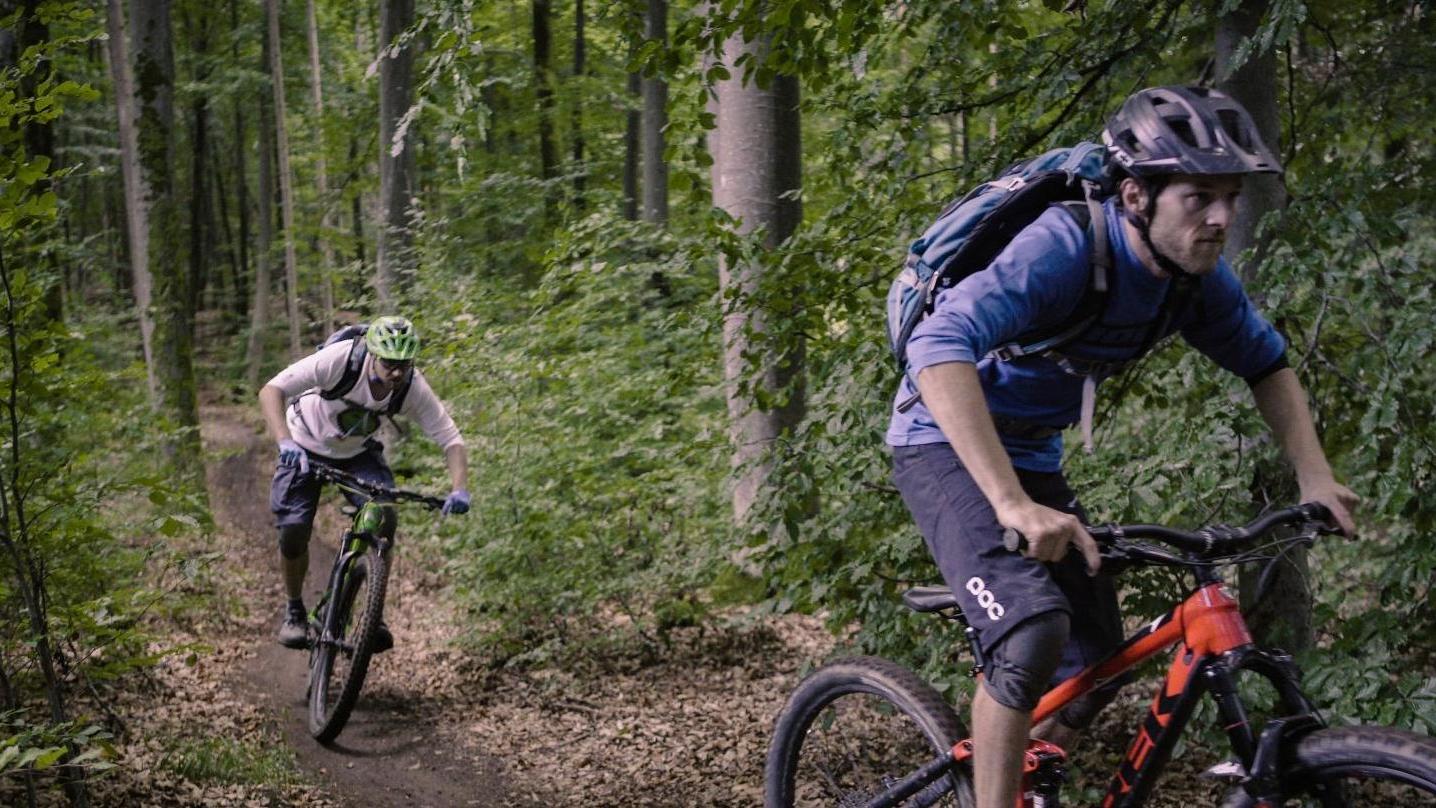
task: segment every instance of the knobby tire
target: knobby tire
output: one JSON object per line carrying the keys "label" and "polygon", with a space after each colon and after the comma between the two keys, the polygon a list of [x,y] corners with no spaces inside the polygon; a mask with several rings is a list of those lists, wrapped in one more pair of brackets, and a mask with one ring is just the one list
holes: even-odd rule
{"label": "knobby tire", "polygon": [[[348,668],[340,674],[335,673],[335,661],[345,653],[336,645],[319,645],[314,652],[309,695],[309,732],[320,743],[332,741],[343,729],[358,699],[372,655],[377,628],[381,620],[387,582],[387,561],[379,552],[372,551],[357,558],[341,583],[339,592],[332,598],[324,620],[325,634],[347,642],[352,648]],[[362,590],[363,603],[355,603]],[[337,688],[338,694],[331,702],[331,695]]]}
{"label": "knobby tire", "polygon": [[[1436,738],[1386,727],[1359,726],[1319,730],[1303,737],[1295,745],[1284,765],[1282,780],[1287,799],[1278,804],[1283,808],[1372,808],[1398,805],[1402,808],[1436,808]],[[1223,808],[1250,808],[1256,803],[1243,792],[1228,799]]]}
{"label": "knobby tire", "polygon": [[[862,805],[940,754],[950,753],[954,744],[970,734],[941,695],[909,670],[881,658],[857,657],[832,662],[807,677],[792,694],[776,722],[765,768],[765,808],[824,805],[835,806]],[[970,768],[962,764],[906,803],[971,808],[973,803]]]}

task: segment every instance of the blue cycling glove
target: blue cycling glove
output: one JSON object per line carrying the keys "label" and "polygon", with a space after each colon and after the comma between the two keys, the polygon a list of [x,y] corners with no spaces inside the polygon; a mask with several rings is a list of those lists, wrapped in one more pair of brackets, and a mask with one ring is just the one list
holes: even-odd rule
{"label": "blue cycling glove", "polygon": [[468,492],[464,490],[455,490],[448,495],[441,509],[441,513],[446,514],[463,514],[468,512],[470,508],[470,498]]}
{"label": "blue cycling glove", "polygon": [[280,441],[278,445],[279,453],[279,464],[283,466],[297,466],[301,475],[306,475],[309,471],[309,464],[307,453],[301,446],[291,439],[285,439]]}

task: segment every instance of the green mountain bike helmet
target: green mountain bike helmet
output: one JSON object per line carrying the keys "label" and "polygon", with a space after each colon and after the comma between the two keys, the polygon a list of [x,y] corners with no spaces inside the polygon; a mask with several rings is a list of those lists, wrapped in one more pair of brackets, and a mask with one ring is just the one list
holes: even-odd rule
{"label": "green mountain bike helmet", "polygon": [[397,316],[383,316],[370,323],[365,333],[365,343],[368,351],[378,358],[399,361],[416,359],[420,344],[416,330],[411,322],[406,318]]}

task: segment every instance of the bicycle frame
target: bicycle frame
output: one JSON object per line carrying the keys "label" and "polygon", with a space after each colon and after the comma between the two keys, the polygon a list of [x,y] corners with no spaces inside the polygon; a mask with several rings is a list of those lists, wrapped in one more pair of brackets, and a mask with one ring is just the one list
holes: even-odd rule
{"label": "bicycle frame", "polygon": [[[1034,725],[1053,715],[1072,701],[1175,645],[1176,649],[1169,670],[1106,793],[1100,808],[1135,808],[1143,804],[1161,774],[1200,697],[1210,692],[1217,704],[1219,718],[1235,752],[1251,778],[1248,790],[1259,797],[1276,794],[1275,764],[1279,748],[1291,735],[1324,725],[1297,684],[1297,675],[1289,657],[1256,648],[1236,600],[1214,573],[1199,572],[1199,588],[1169,612],[1136,632],[1108,657],[1054,687],[1040,701],[1032,716]],[[1259,737],[1254,734],[1236,690],[1236,672],[1245,668],[1270,680],[1276,688],[1286,716],[1269,722]],[[968,738],[955,744],[950,755],[936,759],[897,783],[866,805],[870,808],[886,808],[918,792],[948,772],[955,763],[971,758],[972,742]],[[1034,753],[1051,755],[1056,747],[1036,740],[1029,750],[1025,778],[1032,773]]]}
{"label": "bicycle frame", "polygon": [[382,520],[382,505],[377,501],[371,499],[364,504],[355,515],[350,528],[345,533],[330,573],[329,580],[323,596],[317,604],[309,619],[319,627],[314,645],[331,644],[335,642],[329,631],[329,621],[321,618],[329,599],[337,594],[354,559],[368,552],[372,547],[382,553],[387,552],[391,540],[380,535],[379,530]]}

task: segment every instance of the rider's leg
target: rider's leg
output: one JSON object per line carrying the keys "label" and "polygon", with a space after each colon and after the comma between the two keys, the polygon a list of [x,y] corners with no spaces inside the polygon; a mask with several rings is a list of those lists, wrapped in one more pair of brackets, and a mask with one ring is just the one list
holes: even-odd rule
{"label": "rider's leg", "polygon": [[[974,701],[974,740],[977,746],[998,752],[976,766],[992,773],[979,775],[980,784],[993,783],[995,804],[1007,808],[1012,801],[1001,796],[1020,778],[1021,756],[1030,727],[1030,713],[1061,659],[1068,628],[1066,614],[1076,615],[1073,632],[1089,618],[1083,611],[1074,608],[1052,574],[1054,568],[1006,550],[995,511],[948,444],[935,445],[898,447],[894,451],[894,480],[916,522],[943,577],[954,592],[993,671],[992,681],[985,681],[981,695]],[[1003,668],[994,662],[1002,657],[1003,640],[1030,619],[1049,614],[1060,615],[1059,636],[1038,644],[1041,660],[1022,665],[1032,676],[1020,677],[1026,697],[1018,701],[1004,696],[1006,688],[997,687]],[[1075,499],[1060,474],[1016,469],[1019,480],[1034,500],[1050,507],[1075,507]]]}
{"label": "rider's leg", "polygon": [[308,545],[312,531],[312,524],[294,524],[280,526],[278,541],[286,595],[290,601],[303,600],[303,586],[309,563]]}
{"label": "rider's leg", "polygon": [[1051,611],[1029,618],[1014,628],[988,651],[983,679],[974,696],[972,712],[975,788],[978,806],[1010,806],[1014,800],[1021,780],[1022,758],[1031,726],[1031,715],[1061,657],[1061,651],[1069,632],[1069,618],[1065,612]]}
{"label": "rider's leg", "polygon": [[280,643],[290,648],[303,648],[307,641],[307,619],[302,598],[304,580],[308,564],[308,541],[320,491],[320,482],[312,475],[299,473],[298,467],[278,466],[271,485],[270,504],[278,531],[280,562],[287,599],[284,609],[278,636]]}

